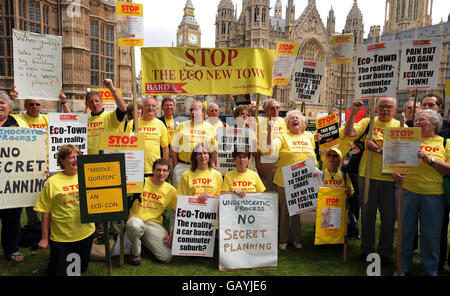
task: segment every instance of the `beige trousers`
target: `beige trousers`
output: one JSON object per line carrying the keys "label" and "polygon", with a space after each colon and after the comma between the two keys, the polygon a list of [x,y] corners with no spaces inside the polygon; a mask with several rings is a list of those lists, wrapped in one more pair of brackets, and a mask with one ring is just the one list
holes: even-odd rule
{"label": "beige trousers", "polygon": [[280,212],[279,229],[279,243],[300,242],[300,227],[301,229],[300,220],[300,215],[289,216],[289,213],[285,196],[285,191],[284,187],[277,186],[278,197],[279,203]]}

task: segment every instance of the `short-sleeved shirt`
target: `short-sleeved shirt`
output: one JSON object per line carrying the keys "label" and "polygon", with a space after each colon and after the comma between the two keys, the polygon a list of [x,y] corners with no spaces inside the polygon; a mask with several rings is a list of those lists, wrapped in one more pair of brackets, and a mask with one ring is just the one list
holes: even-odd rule
{"label": "short-sleeved shirt", "polygon": [[264,192],[266,189],[259,176],[256,172],[248,169],[245,173],[239,173],[236,169],[229,171],[225,174],[222,189],[222,191],[230,191],[234,189],[240,189],[246,192]]}
{"label": "short-sleeved shirt", "polygon": [[68,176],[62,172],[58,172],[46,181],[34,207],[35,211],[51,214],[50,223],[50,240],[58,242],[73,242],[82,240],[94,233],[95,229],[94,223],[81,223],[78,186],[78,175]]}
{"label": "short-sleeved shirt", "polygon": [[100,114],[88,116],[88,154],[98,154],[100,143],[100,138],[102,133],[107,132],[116,132],[119,127],[121,122],[117,116],[117,112],[121,112],[120,110],[116,109],[107,111],[103,110]]}
{"label": "short-sleeved shirt", "polygon": [[[278,155],[272,153],[271,147],[267,145],[268,127],[268,122],[272,118],[262,117],[258,117],[257,137],[258,141],[258,150],[261,151],[261,163],[275,163],[278,159]],[[271,135],[272,138],[271,143],[273,143],[276,138],[278,138],[287,133],[287,128],[286,123],[284,118],[278,117],[273,123]]]}
{"label": "short-sleeved shirt", "polygon": [[[138,123],[138,133],[145,133],[145,143],[144,147],[145,155],[144,174],[152,174],[152,166],[154,161],[162,157],[161,153],[160,148],[168,147],[169,143],[169,137],[167,129],[161,120],[155,118],[149,121],[139,118]],[[131,120],[127,127],[127,132],[131,132],[133,129],[134,122]]]}
{"label": "short-sleeved shirt", "polygon": [[203,143],[210,147],[211,152],[216,150],[216,142],[215,138],[216,134],[216,129],[211,125],[208,122],[204,121],[201,123],[193,123],[189,120],[181,123],[176,130],[173,137],[171,144],[174,151],[178,152],[178,159],[186,163],[190,163],[191,154],[195,146],[199,143]]}
{"label": "short-sleeved shirt", "polygon": [[352,190],[352,192],[354,191],[350,178],[348,174],[345,174],[345,181],[342,171],[340,170],[334,173],[330,173],[327,168],[324,170],[323,183],[324,187],[339,188],[345,189],[349,186]]}
{"label": "short-sleeved shirt", "polygon": [[[444,194],[443,181],[443,176],[434,168],[420,159],[419,174],[415,175],[410,174],[406,174],[403,187],[409,191],[420,194]],[[450,162],[450,142],[447,141],[445,148],[443,143],[444,139],[439,136],[432,138],[421,138],[421,150],[425,151],[431,159],[432,158],[445,162]]]}
{"label": "short-sleeved shirt", "polygon": [[28,125],[28,127],[33,128],[38,128],[47,129],[48,127],[48,115],[40,114],[38,115],[40,116],[34,117],[30,116],[28,113],[24,113],[19,115]]}
{"label": "short-sleeved shirt", "polygon": [[201,170],[197,169],[193,173],[191,169],[186,170],[182,175],[177,189],[178,195],[195,196],[199,196],[201,193],[206,192],[214,195],[219,196],[221,191],[223,182],[223,178],[220,172],[214,169],[210,168],[205,170]]}
{"label": "short-sleeved shirt", "polygon": [[177,190],[169,183],[165,182],[161,185],[155,185],[152,181],[148,179],[145,184],[144,189],[141,195],[141,203],[136,199],[130,210],[129,216],[132,217],[132,216],[140,218],[143,222],[155,222],[162,225],[163,221],[163,217],[162,216],[166,208],[170,206],[175,212],[177,204]]}
{"label": "short-sleeved shirt", "polygon": [[[378,146],[383,147],[384,129],[388,127],[400,127],[400,121],[393,119],[388,122],[381,122],[377,116],[374,120],[373,131],[373,137],[372,139]],[[371,165],[370,178],[373,179],[383,181],[389,181],[394,182],[392,174],[382,174],[382,154],[378,153],[372,153]],[[364,133],[370,122],[370,118],[363,118],[359,123],[354,126],[356,133],[356,138],[358,138]],[[366,148],[362,156],[359,168],[359,174],[362,178],[366,176],[366,170],[368,151]]]}
{"label": "short-sleeved shirt", "polygon": [[279,151],[279,160],[278,167],[275,173],[273,181],[275,184],[281,187],[284,187],[284,180],[282,172],[282,167],[302,161],[308,158],[313,157],[317,166],[315,150],[315,143],[313,133],[305,131],[299,135],[293,134],[289,132],[282,136],[274,142],[274,151]]}

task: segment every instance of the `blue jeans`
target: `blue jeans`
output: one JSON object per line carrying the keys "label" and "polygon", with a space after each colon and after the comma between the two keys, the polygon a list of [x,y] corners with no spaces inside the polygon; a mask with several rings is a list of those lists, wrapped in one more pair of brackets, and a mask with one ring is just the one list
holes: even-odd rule
{"label": "blue jeans", "polygon": [[[420,220],[420,248],[422,267],[422,273],[425,275],[434,276],[438,276],[438,268],[440,253],[440,237],[445,205],[445,200],[444,195],[431,195],[417,194],[409,191],[403,188],[402,233],[402,257],[401,268],[402,272],[409,272],[412,264],[414,247],[414,242],[419,218]],[[398,204],[398,188],[396,188],[396,208]]]}

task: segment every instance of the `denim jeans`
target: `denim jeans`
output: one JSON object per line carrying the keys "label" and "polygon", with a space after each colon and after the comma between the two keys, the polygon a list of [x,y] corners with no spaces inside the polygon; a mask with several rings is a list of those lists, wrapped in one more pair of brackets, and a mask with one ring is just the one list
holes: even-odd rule
{"label": "denim jeans", "polygon": [[[425,275],[434,276],[438,276],[438,268],[440,253],[440,242],[441,230],[445,206],[445,199],[443,195],[431,195],[417,194],[409,191],[403,188],[402,233],[402,257],[401,268],[402,272],[409,272],[412,264],[414,248],[414,241],[419,218],[421,231],[420,238],[420,248],[422,267],[422,273]],[[398,204],[398,187],[396,190],[396,208]]]}

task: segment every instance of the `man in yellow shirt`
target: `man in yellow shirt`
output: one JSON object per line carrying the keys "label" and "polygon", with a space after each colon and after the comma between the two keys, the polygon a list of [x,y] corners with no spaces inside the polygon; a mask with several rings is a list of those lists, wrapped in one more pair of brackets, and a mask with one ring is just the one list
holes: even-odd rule
{"label": "man in yellow shirt", "polygon": [[258,142],[258,152],[255,156],[255,165],[258,173],[263,183],[268,191],[276,192],[277,188],[273,182],[274,175],[277,168],[279,158],[277,154],[271,153],[271,145],[268,145],[268,129],[271,128],[271,137],[272,135],[271,143],[273,143],[275,139],[287,133],[287,129],[286,124],[284,119],[279,117],[279,103],[274,99],[269,99],[263,102],[264,117],[258,118],[257,136]]}
{"label": "man in yellow shirt", "polygon": [[165,182],[169,175],[169,163],[167,160],[159,159],[154,162],[152,167],[153,175],[146,180],[144,190],[139,201],[135,200],[130,211],[126,226],[126,232],[132,243],[130,264],[137,266],[141,264],[141,238],[148,249],[155,255],[157,259],[168,264],[172,258],[171,249],[173,234],[173,225],[171,225],[170,235],[163,225],[163,215],[167,207],[172,208],[173,212],[176,210],[177,202],[177,191],[170,183]]}
{"label": "man in yellow shirt", "polygon": [[220,113],[220,110],[218,105],[214,103],[212,103],[208,105],[206,113],[207,113],[207,122],[209,123],[216,128],[217,131],[220,127],[223,127],[227,125],[223,123],[220,119],[219,117]]}
{"label": "man in yellow shirt", "polygon": [[[163,158],[168,161],[169,159],[169,135],[167,129],[161,121],[156,116],[158,109],[158,103],[154,97],[149,97],[144,100],[142,117],[138,119],[138,133],[145,133],[145,144],[144,148],[145,154],[144,177],[151,176],[153,163],[157,159]],[[132,120],[127,127],[127,132],[131,132],[134,123]]]}
{"label": "man in yellow shirt", "polygon": [[163,112],[163,116],[159,117],[158,119],[162,121],[166,127],[168,131],[169,135],[169,145],[171,141],[177,126],[177,124],[174,119],[175,103],[174,99],[170,98],[164,98],[161,104],[161,108]]}
{"label": "man in yellow shirt", "polygon": [[190,110],[191,119],[188,121],[182,122],[178,127],[175,132],[171,142],[172,148],[171,156],[174,169],[173,176],[173,185],[177,188],[180,181],[181,176],[185,170],[190,169],[191,154],[195,146],[199,143],[205,143],[212,152],[213,167],[216,168],[217,154],[216,143],[215,139],[216,135],[216,129],[205,120],[206,109],[203,103],[197,101],[192,103]]}
{"label": "man in yellow shirt", "polygon": [[[385,127],[400,127],[400,122],[392,118],[397,111],[396,98],[385,97],[379,99],[377,103],[377,116],[374,120],[372,140],[366,139],[366,148],[362,156],[359,168],[359,174],[358,183],[361,211],[361,252],[360,259],[365,262],[368,254],[375,252],[375,229],[377,214],[377,209],[379,209],[381,218],[380,235],[380,239],[378,249],[381,259],[381,264],[388,265],[393,252],[394,228],[396,216],[395,195],[395,185],[394,180],[391,174],[382,174],[383,136]],[[368,118],[362,119],[358,124],[354,125],[355,117],[357,112],[363,105],[362,101],[357,100],[353,102],[352,109],[344,129],[344,133],[346,137],[357,137],[361,136],[369,125],[370,119]],[[372,153],[372,160],[370,164],[370,181],[368,201],[364,202],[364,191],[368,153]]]}

